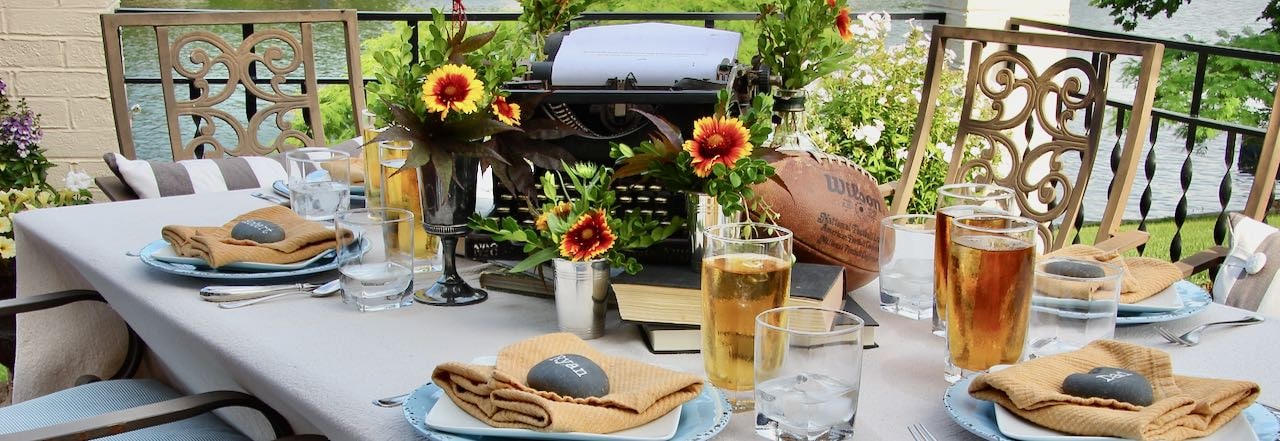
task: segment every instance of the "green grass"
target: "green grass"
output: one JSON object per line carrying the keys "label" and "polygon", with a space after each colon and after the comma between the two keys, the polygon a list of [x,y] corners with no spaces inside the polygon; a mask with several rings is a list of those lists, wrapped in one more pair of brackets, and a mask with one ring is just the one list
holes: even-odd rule
{"label": "green grass", "polygon": [[[1183,224],[1181,232],[1181,257],[1185,258],[1195,253],[1215,246],[1213,233],[1217,215],[1190,216]],[[1172,218],[1156,220],[1149,220],[1146,225],[1146,230],[1150,235],[1142,256],[1170,260],[1170,245],[1176,230],[1176,224]],[[1097,233],[1098,224],[1088,224],[1080,229],[1080,238],[1082,243],[1093,243]],[[1209,284],[1209,276],[1205,271],[1192,276],[1191,281],[1199,285]],[[1272,214],[1267,216],[1267,223],[1280,228],[1280,216]],[[1121,225],[1121,231],[1137,230],[1138,222],[1127,222]],[[1137,250],[1130,250],[1126,255],[1138,255]],[[1229,245],[1230,238],[1226,240]]]}
{"label": "green grass", "polygon": [[4,365],[0,365],[0,384],[3,384],[9,382],[9,373],[8,369]]}

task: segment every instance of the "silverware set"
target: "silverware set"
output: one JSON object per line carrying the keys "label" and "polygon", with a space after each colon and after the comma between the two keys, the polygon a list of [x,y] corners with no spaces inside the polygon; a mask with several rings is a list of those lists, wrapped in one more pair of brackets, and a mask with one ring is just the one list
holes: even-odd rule
{"label": "silverware set", "polygon": [[289,202],[289,198],[279,195],[273,193],[255,192],[251,196],[261,199],[277,204],[284,205],[288,205],[290,201]]}
{"label": "silverware set", "polygon": [[908,426],[908,431],[911,435],[914,441],[938,441],[921,422]]}
{"label": "silverware set", "polygon": [[323,284],[304,283],[260,286],[235,286],[217,285],[207,286],[201,289],[200,295],[203,300],[214,302],[219,302],[219,307],[225,309],[233,309],[248,306],[273,299],[291,295],[305,294],[311,297],[326,297],[334,294],[342,290],[340,280],[336,279]]}
{"label": "silverware set", "polygon": [[1234,325],[1239,326],[1255,324],[1265,321],[1264,317],[1253,315],[1237,320],[1208,323],[1198,326],[1185,333],[1180,335],[1176,335],[1172,332],[1160,326],[1153,326],[1156,332],[1171,343],[1189,347],[1199,345],[1202,333],[1211,326],[1220,325]]}

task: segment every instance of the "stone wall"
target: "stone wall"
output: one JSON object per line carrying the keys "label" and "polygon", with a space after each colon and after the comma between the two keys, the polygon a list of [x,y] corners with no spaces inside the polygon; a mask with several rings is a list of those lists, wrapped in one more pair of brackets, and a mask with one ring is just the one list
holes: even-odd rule
{"label": "stone wall", "polygon": [[41,144],[56,167],[50,171],[49,182],[60,187],[69,165],[74,165],[94,176],[109,174],[100,158],[104,153],[118,150],[110,106],[99,15],[114,10],[119,4],[119,0],[0,0],[0,78],[10,85],[8,92],[13,96],[25,98],[34,110],[40,114],[45,136]]}

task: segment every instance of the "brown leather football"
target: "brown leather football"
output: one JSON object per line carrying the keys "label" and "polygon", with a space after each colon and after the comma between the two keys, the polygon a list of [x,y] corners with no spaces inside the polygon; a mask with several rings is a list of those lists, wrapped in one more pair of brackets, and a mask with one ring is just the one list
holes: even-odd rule
{"label": "brown leather football", "polygon": [[845,291],[856,289],[878,276],[879,221],[886,216],[886,208],[875,181],[868,173],[845,158],[821,152],[772,153],[768,158],[786,188],[771,180],[754,187],[755,192],[778,214],[777,224],[794,232],[793,250],[799,262],[839,265],[846,267]]}

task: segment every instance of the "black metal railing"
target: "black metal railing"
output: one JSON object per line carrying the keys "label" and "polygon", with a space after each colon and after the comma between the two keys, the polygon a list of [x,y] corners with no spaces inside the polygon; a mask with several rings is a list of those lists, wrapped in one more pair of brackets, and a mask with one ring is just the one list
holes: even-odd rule
{"label": "black metal railing", "polygon": [[[1014,18],[1009,21],[1010,29],[1033,28],[1085,36],[1157,43],[1163,44],[1166,51],[1181,51],[1195,57],[1196,67],[1187,114],[1159,108],[1152,109],[1150,126],[1140,174],[1144,182],[1138,206],[1139,216],[1137,230],[1148,231],[1149,221],[1171,217],[1174,224],[1174,232],[1169,244],[1169,259],[1175,261],[1185,256],[1183,244],[1183,227],[1191,215],[1216,215],[1213,237],[1215,245],[1224,245],[1228,238],[1229,226],[1228,209],[1234,190],[1233,168],[1238,168],[1238,161],[1246,138],[1263,139],[1266,129],[1212,119],[1201,115],[1210,57],[1223,57],[1274,64],[1280,64],[1280,53],[1276,53],[1149,37],[1145,36]],[[1218,206],[1216,212],[1189,213],[1188,194],[1196,180],[1193,158],[1197,156],[1197,130],[1219,130],[1225,134],[1225,147],[1222,161],[1226,172],[1216,181]],[[1155,176],[1157,169],[1156,143],[1167,137],[1168,125],[1187,129],[1183,145],[1183,158],[1178,177],[1180,195],[1171,215],[1158,216],[1152,212]],[[1108,98],[1107,106],[1115,112],[1114,135],[1116,139],[1110,158],[1110,167],[1113,176],[1120,162],[1121,146],[1128,115],[1132,110],[1132,103]],[[1254,179],[1276,179],[1272,176],[1258,177]],[[1145,245],[1137,251],[1145,254]]]}

